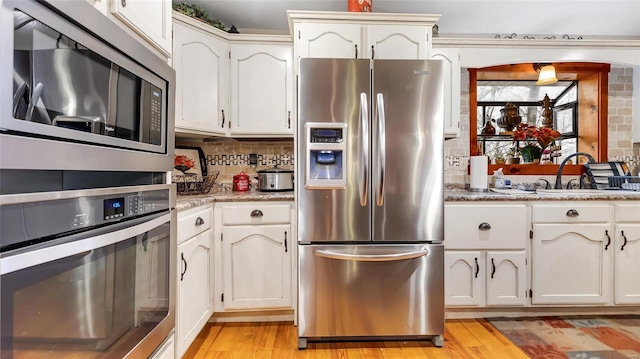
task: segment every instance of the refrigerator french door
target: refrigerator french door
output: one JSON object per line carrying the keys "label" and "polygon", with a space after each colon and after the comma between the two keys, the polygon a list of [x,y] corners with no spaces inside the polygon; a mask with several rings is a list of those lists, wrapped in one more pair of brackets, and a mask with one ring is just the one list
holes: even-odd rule
{"label": "refrigerator french door", "polygon": [[340,338],[407,338],[432,337],[437,345],[441,345],[444,331],[443,218],[444,199],[443,188],[443,80],[441,62],[430,60],[300,59],[298,109],[298,175],[303,183],[297,189],[299,256],[299,347],[304,349],[308,340]]}

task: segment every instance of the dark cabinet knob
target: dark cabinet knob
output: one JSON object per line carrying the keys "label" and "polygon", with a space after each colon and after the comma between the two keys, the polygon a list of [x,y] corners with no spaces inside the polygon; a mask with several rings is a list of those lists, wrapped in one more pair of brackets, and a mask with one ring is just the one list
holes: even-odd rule
{"label": "dark cabinet knob", "polygon": [[478,230],[487,230],[491,229],[491,225],[489,224],[490,223],[484,222],[480,224],[478,228],[480,229]]}
{"label": "dark cabinet knob", "polygon": [[260,210],[253,210],[250,215],[252,217],[261,217],[263,216],[263,212]]}
{"label": "dark cabinet knob", "polygon": [[571,217],[575,217],[579,216],[579,215],[578,211],[574,209],[571,209],[566,212],[566,216]]}

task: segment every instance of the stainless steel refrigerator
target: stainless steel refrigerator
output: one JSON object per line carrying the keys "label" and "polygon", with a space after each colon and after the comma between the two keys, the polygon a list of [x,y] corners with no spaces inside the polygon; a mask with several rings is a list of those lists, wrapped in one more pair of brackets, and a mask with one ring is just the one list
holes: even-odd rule
{"label": "stainless steel refrigerator", "polygon": [[301,59],[299,72],[297,142],[297,218],[299,247],[298,308],[299,348],[305,348],[308,341],[352,338],[363,339],[384,338],[391,339],[431,337],[436,345],[441,346],[444,329],[444,240],[443,147],[444,143],[443,80],[441,62],[433,60]]}

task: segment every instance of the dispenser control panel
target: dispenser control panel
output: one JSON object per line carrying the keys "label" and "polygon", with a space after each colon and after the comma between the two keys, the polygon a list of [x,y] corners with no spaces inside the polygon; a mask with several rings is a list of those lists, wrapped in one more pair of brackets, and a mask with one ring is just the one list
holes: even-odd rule
{"label": "dispenser control panel", "polygon": [[305,168],[305,188],[310,189],[345,189],[347,180],[347,150],[348,128],[346,123],[326,122],[320,122],[310,123],[305,123],[305,141],[304,154],[306,163]]}
{"label": "dispenser control panel", "polygon": [[310,143],[341,143],[343,140],[343,128],[310,128]]}

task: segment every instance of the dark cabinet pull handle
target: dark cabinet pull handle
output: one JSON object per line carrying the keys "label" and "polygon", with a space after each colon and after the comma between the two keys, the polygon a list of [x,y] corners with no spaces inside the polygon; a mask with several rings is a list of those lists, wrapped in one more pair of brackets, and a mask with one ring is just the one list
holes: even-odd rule
{"label": "dark cabinet pull handle", "polygon": [[571,217],[575,217],[579,216],[579,215],[578,211],[574,209],[571,209],[566,212],[566,216]]}
{"label": "dark cabinet pull handle", "polygon": [[609,234],[608,235],[608,230],[605,230],[605,235],[607,236],[608,240],[607,244],[605,246],[604,250],[608,250],[608,247],[611,243],[611,238]]}
{"label": "dark cabinet pull handle", "polygon": [[225,117],[224,110],[221,110],[222,116],[222,126],[220,127],[224,128],[225,122]]}
{"label": "dark cabinet pull handle", "polygon": [[358,51],[357,44],[353,45],[355,46],[355,57],[357,60],[358,56]]}
{"label": "dark cabinet pull handle", "polygon": [[374,46],[373,44],[371,47],[371,59],[374,59],[374,55],[375,51]]}
{"label": "dark cabinet pull handle", "polygon": [[200,217],[199,216],[196,220],[195,225],[198,226],[202,225],[206,222]]}
{"label": "dark cabinet pull handle", "polygon": [[260,210],[253,210],[250,215],[252,217],[261,217],[263,216],[263,212]]}
{"label": "dark cabinet pull handle", "polygon": [[290,130],[291,126],[291,111],[288,111],[288,127]]}
{"label": "dark cabinet pull handle", "polygon": [[287,246],[287,231],[285,231],[284,234],[284,244],[285,252],[287,252],[288,251]]}
{"label": "dark cabinet pull handle", "polygon": [[478,228],[480,229],[478,230],[487,230],[491,229],[491,225],[489,224],[490,223],[484,222],[480,224]]}
{"label": "dark cabinet pull handle", "polygon": [[479,266],[477,256],[475,259],[475,264],[476,268],[475,273],[475,278],[478,278],[479,270]]}
{"label": "dark cabinet pull handle", "polygon": [[183,281],[183,278],[187,270],[187,262],[184,256],[184,253],[181,253],[181,260],[184,264],[184,271],[182,271],[180,277],[180,281]]}
{"label": "dark cabinet pull handle", "polygon": [[494,277],[494,275],[496,271],[496,267],[494,261],[493,257],[492,259],[491,257],[491,264],[492,266],[491,279],[495,278]]}
{"label": "dark cabinet pull handle", "polygon": [[121,0],[121,3],[123,7],[126,7],[126,0]]}
{"label": "dark cabinet pull handle", "polygon": [[624,231],[621,231],[621,234],[623,238],[623,243],[621,247],[621,251],[624,250],[624,246],[625,247],[627,243],[627,239],[625,235],[624,236]]}

